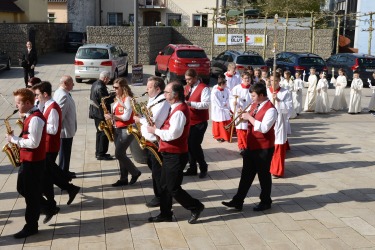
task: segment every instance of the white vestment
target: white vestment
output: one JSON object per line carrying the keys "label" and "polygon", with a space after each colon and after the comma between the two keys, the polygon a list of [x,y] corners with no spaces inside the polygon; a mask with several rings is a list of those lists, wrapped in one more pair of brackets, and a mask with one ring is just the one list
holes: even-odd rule
{"label": "white vestment", "polygon": [[345,96],[344,90],[347,85],[347,80],[345,76],[338,76],[335,82],[334,81],[334,86],[336,87],[334,99],[332,103],[332,107],[330,107],[334,110],[342,110],[347,108],[347,104]]}
{"label": "white vestment", "polygon": [[294,84],[292,90],[292,94],[293,106],[296,113],[297,114],[301,113],[302,111],[302,95],[303,83],[301,79],[299,78],[294,80]]}
{"label": "white vestment", "polygon": [[353,79],[352,83],[351,84],[350,98],[349,103],[349,108],[348,113],[357,113],[361,112],[362,107],[361,106],[361,101],[363,84],[362,80],[359,78],[357,79]]}
{"label": "white vestment", "polygon": [[211,120],[217,122],[227,121],[231,119],[230,114],[230,109],[229,100],[230,92],[228,88],[224,88],[223,90],[220,90],[216,84],[212,89],[211,94]]}
{"label": "white vestment", "polygon": [[[252,101],[249,90],[249,88],[244,88],[241,83],[232,89],[230,99],[230,105],[232,112],[234,112],[234,108],[235,96],[239,97],[237,99],[236,112],[233,117],[237,117],[240,107],[243,111]],[[248,121],[245,121],[240,123],[236,126],[236,129],[248,130]]]}
{"label": "white vestment", "polygon": [[304,107],[304,111],[314,111],[315,106],[316,92],[316,85],[318,80],[316,75],[310,75],[308,79],[308,88],[305,103]]}
{"label": "white vestment", "polygon": [[327,113],[330,111],[328,95],[328,83],[327,79],[320,79],[317,85],[316,91],[317,91],[316,101],[315,112],[318,113]]}

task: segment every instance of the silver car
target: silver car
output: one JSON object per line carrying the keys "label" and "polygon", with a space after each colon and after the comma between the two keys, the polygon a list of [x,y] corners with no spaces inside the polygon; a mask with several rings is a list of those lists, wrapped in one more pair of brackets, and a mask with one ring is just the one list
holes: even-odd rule
{"label": "silver car", "polygon": [[121,48],[117,46],[109,44],[87,44],[78,48],[75,58],[75,78],[76,82],[81,83],[85,79],[98,79],[100,72],[105,71],[111,72],[110,73],[111,80],[123,75],[128,76],[128,57],[127,53],[123,52]]}

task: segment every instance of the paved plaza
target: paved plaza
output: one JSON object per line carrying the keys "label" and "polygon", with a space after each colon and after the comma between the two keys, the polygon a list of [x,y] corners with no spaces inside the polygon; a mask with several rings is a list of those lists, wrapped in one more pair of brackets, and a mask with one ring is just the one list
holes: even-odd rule
{"label": "paved plaza", "polygon": [[[76,102],[78,117],[78,130],[73,142],[71,170],[78,174],[73,183],[81,187],[81,191],[70,206],[66,205],[69,196],[55,187],[56,200],[61,210],[48,224],[42,224],[43,214],[39,222],[39,233],[26,239],[14,239],[12,235],[22,229],[24,224],[25,200],[16,190],[17,170],[11,166],[8,157],[1,151],[0,156],[0,249],[177,249],[278,249],[375,249],[375,117],[366,110],[372,91],[364,88],[362,102],[363,112],[355,116],[342,111],[325,114],[303,113],[292,121],[292,134],[289,138],[291,149],[287,154],[285,179],[273,179],[272,208],[264,212],[255,212],[251,209],[259,200],[260,187],[257,178],[247,196],[242,213],[221,206],[221,201],[231,199],[237,189],[241,172],[242,160],[238,152],[236,143],[218,143],[212,137],[210,123],[203,144],[206,159],[209,165],[207,178],[184,177],[183,188],[203,202],[206,208],[197,224],[191,225],[187,223],[190,213],[175,202],[173,222],[155,224],[147,222],[147,218],[159,214],[159,208],[146,208],[145,203],[153,198],[151,174],[146,165],[136,164],[143,173],[136,185],[117,188],[111,186],[119,177],[118,161],[98,161],[95,157],[95,122],[88,118],[89,94],[91,83],[76,83],[72,95]],[[36,76],[52,83],[54,90],[58,87],[60,77],[65,74],[74,75],[74,54],[54,53],[42,57],[36,68]],[[15,67],[8,71],[0,72],[0,92],[10,103],[14,104],[12,90],[24,87],[22,68]],[[4,137],[6,130],[2,120],[15,109],[0,97],[0,144],[5,145]],[[154,66],[144,66],[145,79],[153,73]],[[145,86],[131,87],[137,95],[145,91]],[[20,129],[14,125],[17,118],[16,114],[10,121],[17,134]],[[329,88],[330,102],[335,91]],[[109,153],[114,155],[114,146],[110,145]],[[349,101],[349,91],[347,87],[346,96]]]}

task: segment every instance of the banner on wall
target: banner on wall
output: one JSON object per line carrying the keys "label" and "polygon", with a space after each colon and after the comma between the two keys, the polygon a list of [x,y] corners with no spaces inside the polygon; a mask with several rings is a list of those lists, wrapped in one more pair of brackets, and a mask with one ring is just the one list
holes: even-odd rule
{"label": "banner on wall", "polygon": [[[247,45],[258,46],[265,46],[266,36],[262,35],[246,35],[246,43]],[[242,34],[228,34],[228,45],[239,45],[244,44],[244,35]],[[224,34],[215,34],[215,45],[225,45],[226,43],[226,35]]]}

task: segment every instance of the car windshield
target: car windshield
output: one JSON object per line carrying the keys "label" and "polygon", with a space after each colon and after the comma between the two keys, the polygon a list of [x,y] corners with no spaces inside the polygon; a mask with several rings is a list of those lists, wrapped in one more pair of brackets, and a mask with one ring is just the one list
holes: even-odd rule
{"label": "car windshield", "polygon": [[299,65],[314,66],[325,66],[325,63],[323,59],[319,57],[301,57],[299,60]]}
{"label": "car windshield", "polygon": [[80,48],[77,53],[76,56],[76,58],[81,59],[109,59],[108,49],[92,48]]}
{"label": "car windshield", "polygon": [[249,65],[263,65],[265,64],[263,58],[259,56],[238,56],[237,59],[236,63],[238,64]]}
{"label": "car windshield", "polygon": [[85,38],[83,38],[83,34],[81,33],[68,33],[68,40],[72,42],[83,42],[81,41]]}
{"label": "car windshield", "polygon": [[203,50],[178,50],[177,53],[177,57],[182,58],[208,58]]}
{"label": "car windshield", "polygon": [[358,58],[358,62],[360,66],[365,67],[369,67],[374,68],[375,66],[375,59],[373,58]]}

